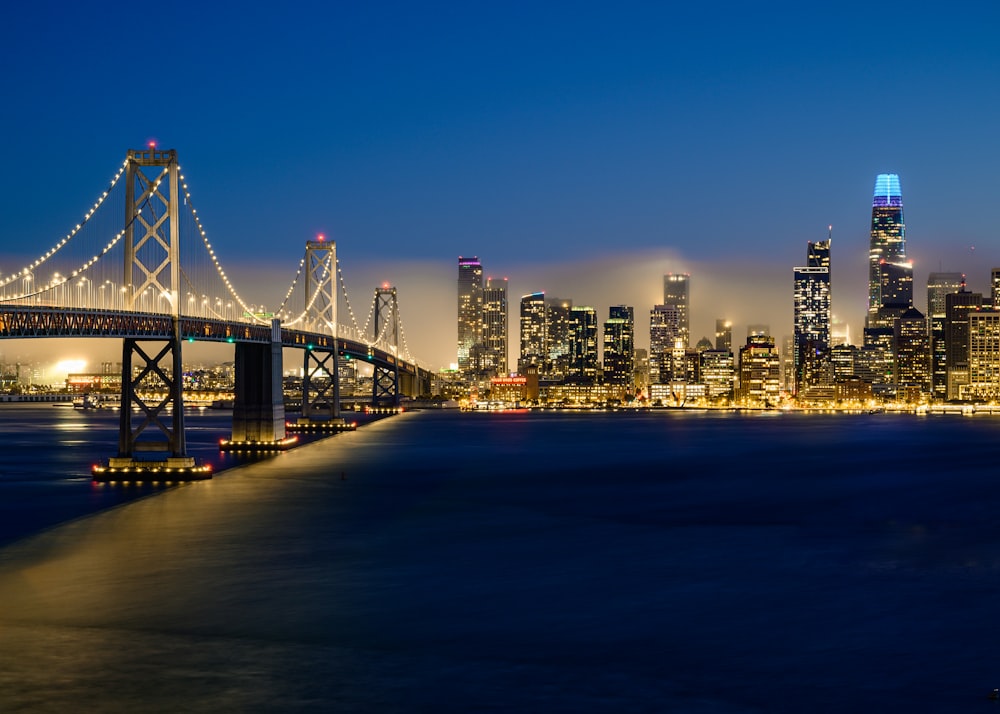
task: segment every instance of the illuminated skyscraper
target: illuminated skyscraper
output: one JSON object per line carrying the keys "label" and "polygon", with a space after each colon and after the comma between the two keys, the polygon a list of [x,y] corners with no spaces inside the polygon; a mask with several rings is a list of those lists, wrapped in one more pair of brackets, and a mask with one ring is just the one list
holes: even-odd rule
{"label": "illuminated skyscraper", "polygon": [[830,258],[831,239],[825,241],[809,242],[807,252],[807,265],[794,268],[794,305],[793,316],[794,324],[793,355],[794,383],[796,393],[802,388],[822,381],[823,364],[828,363],[830,343],[830,329],[832,320],[831,301]]}
{"label": "illuminated skyscraper", "polygon": [[598,370],[598,339],[597,316],[594,308],[586,306],[575,306],[569,309],[569,361],[566,377],[567,381],[578,383],[595,383]]}
{"label": "illuminated skyscraper", "polygon": [[459,256],[458,261],[458,341],[458,370],[464,377],[478,370],[477,347],[482,343],[483,301],[482,265],[477,257],[467,258]]}
{"label": "illuminated skyscraper", "polygon": [[752,335],[747,337],[747,344],[740,348],[740,364],[739,368],[740,380],[737,392],[737,398],[742,404],[756,406],[776,406],[780,393],[780,358],[776,349],[774,339],[766,335]]}
{"label": "illuminated skyscraper", "polygon": [[966,286],[965,274],[955,272],[936,272],[929,274],[927,288],[927,317],[929,322],[931,357],[932,396],[936,400],[947,400],[947,351],[945,325],[947,316],[946,295],[963,291]]}
{"label": "illuminated skyscraper", "polygon": [[483,313],[482,340],[483,346],[482,367],[487,376],[506,376],[508,372],[508,278],[495,279],[490,276],[483,291]]}
{"label": "illuminated skyscraper", "polygon": [[522,375],[526,375],[528,367],[532,367],[539,372],[543,370],[547,360],[547,334],[546,301],[544,292],[536,292],[522,297],[520,303],[520,348],[518,364],[518,372]]}
{"label": "illuminated skyscraper", "polygon": [[678,314],[679,334],[683,347],[688,348],[690,341],[690,325],[689,302],[690,274],[682,274],[668,273],[664,278],[664,294],[663,305],[675,305]]}
{"label": "illuminated skyscraper", "polygon": [[983,295],[964,290],[946,295],[946,313],[945,328],[947,383],[947,400],[962,398],[963,387],[969,384],[970,374],[969,370],[970,348],[970,313],[980,310],[983,304]]}
{"label": "illuminated skyscraper", "polygon": [[991,271],[991,303],[994,310],[1000,310],[1000,268],[993,268]]}
{"label": "illuminated skyscraper", "polygon": [[894,328],[896,396],[900,400],[916,402],[931,392],[931,361],[930,340],[926,317],[915,308],[910,308],[896,320]]}
{"label": "illuminated skyscraper", "polygon": [[674,355],[678,348],[683,352],[680,324],[680,314],[675,304],[655,305],[650,312],[650,339],[649,366],[650,384],[662,384],[669,383],[674,378]]}
{"label": "illuminated skyscraper", "polygon": [[969,312],[970,330],[969,359],[969,382],[960,394],[960,398],[987,401],[995,401],[1000,398],[1000,312],[992,308]]}
{"label": "illuminated skyscraper", "polygon": [[715,350],[722,351],[732,352],[732,325],[731,321],[723,319],[716,319],[715,338]]}
{"label": "illuminated skyscraper", "polygon": [[604,323],[603,354],[604,378],[606,383],[622,386],[630,392],[634,386],[635,359],[634,340],[634,312],[632,307],[623,305],[609,307],[609,319]]}
{"label": "illuminated skyscraper", "polygon": [[574,303],[571,299],[553,298],[547,298],[546,303],[546,342],[547,356],[546,367],[543,373],[551,380],[564,380],[570,371],[571,349],[571,336],[570,312]]}
{"label": "illuminated skyscraper", "polygon": [[895,174],[880,174],[876,180],[873,199],[870,239],[869,268],[869,302],[866,327],[892,327],[892,319],[912,306],[912,265],[907,261],[905,245],[905,229],[899,176]]}

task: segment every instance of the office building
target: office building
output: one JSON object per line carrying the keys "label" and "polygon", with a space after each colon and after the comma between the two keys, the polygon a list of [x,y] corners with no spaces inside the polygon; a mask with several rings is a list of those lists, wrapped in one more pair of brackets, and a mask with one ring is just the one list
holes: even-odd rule
{"label": "office building", "polygon": [[959,398],[987,402],[1000,400],[1000,311],[993,309],[968,312],[969,324],[969,373],[968,384],[962,388]]}
{"label": "office building", "polygon": [[689,302],[690,274],[669,273],[664,276],[663,305],[673,305],[677,309],[679,330],[678,337],[682,342],[685,348],[689,346],[690,340],[690,321]]}
{"label": "office building", "polygon": [[543,372],[543,376],[550,381],[556,381],[565,379],[570,371],[572,328],[570,321],[573,304],[572,300],[557,298],[547,298],[546,303],[547,339],[547,357],[546,368]]}
{"label": "office building", "polygon": [[683,336],[680,324],[680,313],[675,304],[655,305],[650,312],[650,331],[649,374],[650,384],[662,384],[671,382],[674,377],[674,357],[679,348],[683,354]]}
{"label": "office building", "polygon": [[780,395],[780,358],[773,338],[767,335],[753,335],[748,337],[746,345],[740,348],[740,361],[739,370],[740,378],[737,394],[737,401],[745,406],[772,407],[777,405]]}
{"label": "office building", "polygon": [[483,269],[478,257],[467,258],[458,257],[458,308],[457,313],[458,341],[458,370],[464,376],[477,372],[482,367],[479,363],[482,338],[483,310]]}
{"label": "office building", "polygon": [[715,328],[715,350],[732,352],[732,322],[724,319],[716,319]]}
{"label": "office building", "polygon": [[927,320],[916,308],[910,308],[896,320],[894,327],[896,397],[898,401],[917,402],[931,395],[931,356],[930,339]]}
{"label": "office building", "polygon": [[[876,179],[873,197],[870,237],[869,268],[869,299],[866,328],[892,327],[891,320],[912,306],[912,265],[906,260],[905,229],[900,183],[898,174],[880,174]],[[887,309],[893,311],[902,308],[897,314],[890,316],[882,313]]]}
{"label": "office building", "polygon": [[574,306],[569,309],[568,324],[569,347],[568,352],[568,364],[566,372],[566,381],[578,384],[592,384],[597,381],[598,369],[598,331],[596,310],[588,306]]}
{"label": "office building", "polygon": [[946,309],[946,295],[966,290],[966,276],[958,272],[931,272],[928,278],[927,289],[927,308],[926,315],[929,322],[931,361],[932,396],[934,400],[942,401],[947,399],[947,352],[945,335]]}
{"label": "office building", "polygon": [[508,278],[497,279],[489,277],[483,292],[482,357],[482,369],[486,376],[507,376],[508,372]]}
{"label": "office building", "polygon": [[520,347],[518,363],[518,374],[527,375],[529,367],[537,374],[544,371],[547,361],[547,319],[546,300],[544,292],[537,292],[522,296],[520,303]]}
{"label": "office building", "polygon": [[619,305],[609,307],[609,318],[604,324],[603,349],[603,359],[604,379],[605,383],[622,386],[628,393],[634,389],[635,377],[634,320],[634,311],[631,306]]}
{"label": "office building", "polygon": [[[830,261],[830,240],[809,242],[807,250],[807,265],[793,268],[794,292],[792,361],[795,394],[803,387],[811,386],[822,372],[822,363],[828,360],[829,356],[832,315]],[[809,369],[804,368],[808,362]]]}
{"label": "office building", "polygon": [[970,346],[970,323],[969,314],[981,308],[983,303],[982,294],[963,290],[945,295],[946,308],[945,331],[947,386],[946,399],[953,400],[962,398],[963,387],[969,384],[970,375],[969,368]]}

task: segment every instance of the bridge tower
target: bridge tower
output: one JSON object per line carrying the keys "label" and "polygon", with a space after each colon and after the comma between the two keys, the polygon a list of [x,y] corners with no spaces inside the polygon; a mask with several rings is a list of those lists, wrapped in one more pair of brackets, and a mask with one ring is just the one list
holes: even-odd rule
{"label": "bridge tower", "polygon": [[[150,295],[148,312],[162,312],[161,298],[166,300],[172,320],[169,333],[157,338],[126,337],[123,341],[121,404],[118,456],[110,458],[108,467],[95,467],[94,478],[100,480],[186,480],[210,477],[210,470],[197,464],[186,452],[182,392],[182,366],[178,295],[180,282],[179,167],[175,150],[159,150],[151,146],[147,149],[129,151],[126,164],[126,192],[124,280],[126,308],[134,312],[141,295]],[[137,408],[140,416],[134,420],[133,408]],[[150,394],[164,395],[147,401]],[[156,457],[142,458],[151,453],[159,453]]]}
{"label": "bridge tower", "polygon": [[372,403],[373,407],[389,406],[398,407],[400,402],[398,353],[399,341],[399,325],[397,296],[395,287],[383,286],[375,290],[373,342],[378,342],[380,338],[389,343],[391,353],[389,357],[392,366],[388,368],[374,363]]}
{"label": "bridge tower", "polygon": [[340,402],[339,347],[337,337],[338,324],[337,305],[337,271],[336,242],[321,235],[317,240],[307,241],[305,261],[305,295],[307,316],[305,328],[313,332],[330,333],[334,336],[330,347],[322,349],[314,345],[304,350],[304,362],[302,392],[302,426],[341,426]]}

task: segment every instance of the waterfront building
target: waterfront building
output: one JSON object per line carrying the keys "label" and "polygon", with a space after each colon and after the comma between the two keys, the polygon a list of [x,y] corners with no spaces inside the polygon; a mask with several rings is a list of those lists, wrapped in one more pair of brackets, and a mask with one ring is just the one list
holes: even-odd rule
{"label": "waterfront building", "polygon": [[732,352],[732,322],[725,319],[716,319],[715,328],[715,350]]}
{"label": "waterfront building", "polygon": [[915,308],[910,308],[895,321],[894,330],[896,395],[898,400],[910,402],[920,401],[931,393],[931,358],[930,339],[927,320],[921,312]]}
{"label": "waterfront building", "polygon": [[508,372],[508,278],[497,279],[489,277],[483,290],[482,357],[482,369],[486,376],[506,376]]}
{"label": "waterfront building", "polygon": [[547,359],[547,314],[545,292],[537,292],[522,296],[520,303],[520,347],[518,365],[518,374],[526,375],[529,367],[534,367],[536,372],[544,371]]}
{"label": "waterfront building", "polygon": [[[501,404],[505,406],[522,404],[527,401],[529,392],[527,376],[497,376],[490,379],[490,402]],[[536,380],[536,391],[537,389],[537,378]]]}
{"label": "waterfront building", "polygon": [[650,313],[650,341],[649,362],[650,384],[668,383],[674,379],[674,358],[677,348],[683,350],[683,337],[680,324],[680,314],[676,306],[672,304],[654,305]]}
{"label": "waterfront building", "polygon": [[839,344],[831,348],[830,355],[830,359],[833,375],[834,383],[843,382],[856,376],[856,368],[855,364],[859,349],[856,345],[844,344]]}
{"label": "waterfront building", "polygon": [[[807,255],[807,265],[793,268],[794,293],[792,361],[794,380],[794,392],[817,383],[810,378],[823,374],[822,363],[829,359],[830,331],[832,319],[830,253],[831,239],[824,241],[808,242]],[[804,370],[807,362],[811,365],[809,370]]]}
{"label": "waterfront building", "polygon": [[969,312],[969,375],[968,384],[963,386],[960,391],[960,398],[981,401],[1000,401],[1000,310],[992,309],[984,309]]}
{"label": "waterfront building", "polygon": [[566,381],[577,383],[592,383],[597,381],[598,371],[598,332],[596,311],[593,307],[583,306],[574,306],[569,309],[568,325],[569,329],[569,338],[568,363],[566,373]]}
{"label": "waterfront building", "polygon": [[1000,310],[1000,268],[993,268],[991,271],[991,303],[994,309]]}
{"label": "waterfront building", "polygon": [[703,351],[699,354],[700,364],[700,383],[704,385],[706,398],[712,401],[726,401],[731,400],[733,396],[735,375],[733,353],[729,350],[712,349]]}
{"label": "waterfront building", "polygon": [[963,290],[945,295],[946,305],[945,334],[946,352],[947,388],[946,398],[949,400],[960,399],[963,385],[969,384],[970,329],[969,313],[981,309],[983,301],[982,294]]}
{"label": "waterfront building", "polygon": [[747,337],[747,344],[740,349],[739,382],[737,393],[737,400],[741,405],[772,407],[777,405],[780,395],[780,360],[773,338],[767,335],[752,335]]}
{"label": "waterfront building", "polygon": [[932,399],[942,401],[947,399],[947,352],[945,330],[947,313],[946,298],[947,294],[958,293],[966,288],[966,276],[959,272],[933,272],[929,274],[927,286],[927,308],[926,315],[929,322],[931,361]]}
{"label": "waterfront building", "polygon": [[604,324],[603,355],[604,381],[609,384],[618,385],[631,394],[635,383],[634,312],[631,306],[619,305],[609,307],[609,318]]}
{"label": "waterfront building", "polygon": [[681,341],[684,348],[688,347],[690,342],[690,321],[689,302],[690,274],[667,273],[663,279],[663,305],[672,305],[676,307],[678,318],[678,334],[677,338]]}
{"label": "waterfront building", "polygon": [[572,299],[548,298],[546,302],[547,344],[547,357],[546,366],[542,374],[546,379],[556,381],[565,379],[569,375],[571,358],[572,340],[572,327],[570,321],[570,311],[573,305]]}
{"label": "waterfront building", "polygon": [[481,366],[479,362],[481,355],[483,312],[483,269],[478,257],[467,258],[459,256],[458,261],[457,301],[458,363],[459,372],[466,376],[477,373]]}

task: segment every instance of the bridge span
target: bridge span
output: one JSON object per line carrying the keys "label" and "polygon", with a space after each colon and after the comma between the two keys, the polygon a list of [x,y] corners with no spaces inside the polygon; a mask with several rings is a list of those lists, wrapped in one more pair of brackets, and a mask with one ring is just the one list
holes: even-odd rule
{"label": "bridge span", "polygon": [[[401,395],[429,392],[431,374],[408,355],[395,287],[376,287],[363,328],[350,305],[334,241],[321,236],[306,242],[305,254],[276,309],[244,299],[223,268],[197,213],[174,150],[130,150],[123,165],[81,221],[44,253],[0,280],[0,339],[77,338],[121,339],[122,343],[121,415],[118,453],[96,469],[93,477],[103,480],[176,480],[211,477],[209,471],[187,455],[184,435],[182,361],[183,344],[198,341],[234,344],[236,379],[231,447],[268,450],[289,447],[282,391],[283,352],[287,347],[303,351],[302,416],[294,426],[318,430],[340,428],[339,359],[352,358],[370,365],[373,372],[372,406],[398,406]],[[151,381],[169,396],[153,404],[144,401]]]}

